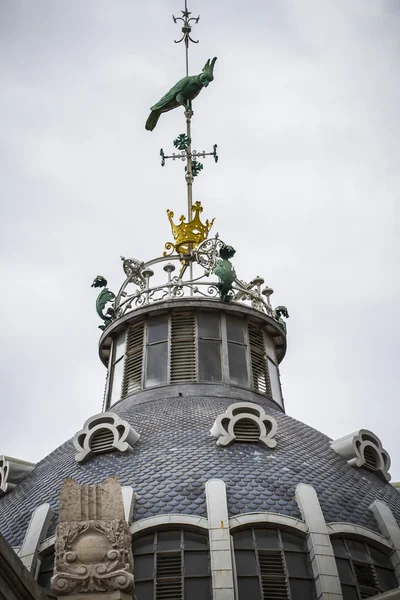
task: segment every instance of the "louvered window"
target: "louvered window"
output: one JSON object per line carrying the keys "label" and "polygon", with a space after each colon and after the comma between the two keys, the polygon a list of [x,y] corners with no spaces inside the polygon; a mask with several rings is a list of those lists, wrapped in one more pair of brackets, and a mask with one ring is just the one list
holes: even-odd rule
{"label": "louvered window", "polygon": [[257,324],[249,322],[248,328],[250,348],[252,371],[253,387],[258,391],[264,394],[270,394],[271,392],[267,363],[267,359],[265,346],[263,329]]}
{"label": "louvered window", "polygon": [[259,442],[260,431],[259,427],[256,422],[252,419],[247,418],[243,417],[235,423],[234,428],[234,433],[236,437],[236,442]]}
{"label": "louvered window", "polygon": [[364,450],[364,453],[365,463],[364,467],[370,470],[374,471],[377,469],[378,463],[378,457],[376,451],[370,446],[366,446]]}
{"label": "louvered window", "polygon": [[90,447],[91,451],[95,454],[100,454],[109,452],[114,450],[113,445],[114,438],[114,434],[112,430],[108,428],[100,428],[91,436],[90,441]]}
{"label": "louvered window", "polygon": [[304,538],[278,529],[253,528],[239,531],[233,534],[236,568],[238,578],[239,600],[303,600],[313,600],[315,596],[315,588],[310,569],[308,556]]}
{"label": "louvered window", "polygon": [[127,331],[125,350],[125,333],[115,339],[113,349],[113,359],[110,363],[110,384],[107,394],[107,409],[118,400],[144,389],[163,385],[195,382],[218,383],[225,382],[248,388],[252,388],[261,394],[271,395],[278,404],[283,405],[277,364],[270,357],[275,354],[271,347],[273,343],[264,330],[262,324],[255,321],[248,322],[245,316],[226,314],[220,311],[204,311],[175,310],[145,317],[143,321],[130,325]]}
{"label": "louvered window", "polygon": [[153,533],[133,540],[134,568],[135,588],[137,600],[212,600],[208,544],[208,536],[195,532],[183,530],[166,530]]}
{"label": "louvered window", "polygon": [[122,397],[124,397],[140,390],[142,386],[143,344],[144,346],[144,322],[139,322],[131,325],[128,330],[127,341],[125,365],[125,370],[122,389]]}
{"label": "louvered window", "polygon": [[173,312],[171,318],[171,347],[170,380],[171,383],[187,382],[192,382],[196,380],[195,366],[196,362],[195,341],[195,316],[193,312],[187,312],[177,313]]}
{"label": "louvered window", "polygon": [[362,600],[397,587],[397,581],[394,574],[393,566],[386,550],[376,548],[367,543],[360,541],[341,538],[334,538],[332,542],[342,588],[343,600]]}

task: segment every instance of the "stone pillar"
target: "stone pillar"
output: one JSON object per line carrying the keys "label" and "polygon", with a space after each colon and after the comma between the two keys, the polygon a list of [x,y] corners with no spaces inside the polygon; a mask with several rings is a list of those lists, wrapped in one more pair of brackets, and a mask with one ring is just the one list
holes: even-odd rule
{"label": "stone pillar", "polygon": [[342,592],[338,572],[332,546],[323,514],[319,502],[317,495],[313,487],[307,484],[299,484],[296,489],[295,495],[303,517],[309,530],[307,538],[307,545],[310,555],[311,565],[315,581],[318,600],[342,600]]}
{"label": "stone pillar", "polygon": [[400,529],[394,516],[390,508],[382,501],[376,500],[370,507],[379,526],[382,533],[388,540],[391,543],[393,550],[391,557],[396,576],[400,586]]}
{"label": "stone pillar", "polygon": [[213,593],[213,600],[234,600],[235,595],[232,554],[230,535],[225,483],[221,480],[217,479],[212,479],[206,482],[206,495],[209,530],[210,551]]}
{"label": "stone pillar", "polygon": [[133,561],[131,545],[131,535],[125,519],[121,488],[116,477],[111,477],[100,485],[81,485],[73,479],[65,479],[61,489],[59,523],[56,530],[54,574],[51,581],[51,587],[54,594],[66,600],[133,600]]}
{"label": "stone pillar", "polygon": [[36,508],[33,513],[20,551],[18,555],[22,562],[29,572],[34,574],[36,567],[39,547],[40,543],[45,537],[54,514],[53,510],[48,503],[44,503]]}

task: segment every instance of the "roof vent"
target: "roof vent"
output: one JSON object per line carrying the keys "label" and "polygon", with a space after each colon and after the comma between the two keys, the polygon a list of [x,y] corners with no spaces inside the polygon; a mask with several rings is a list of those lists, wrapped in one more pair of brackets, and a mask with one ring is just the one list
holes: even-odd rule
{"label": "roof vent", "polygon": [[277,443],[274,437],[277,431],[277,423],[274,418],[266,414],[263,408],[259,405],[247,402],[239,402],[229,406],[225,413],[219,415],[215,421],[211,430],[211,434],[217,439],[217,444],[225,446],[234,441],[251,443],[261,441],[269,448],[274,448]]}
{"label": "roof vent", "polygon": [[93,416],[86,421],[83,429],[76,433],[73,440],[74,445],[78,452],[75,457],[78,462],[82,462],[94,455],[115,451],[125,452],[132,449],[133,445],[139,440],[140,436],[131,426],[128,422],[121,419],[117,414],[110,412],[105,412]]}
{"label": "roof vent", "polygon": [[377,473],[386,481],[390,481],[390,474],[388,473],[391,463],[389,454],[383,448],[380,439],[372,432],[368,430],[362,429],[331,442],[331,446],[333,450],[345,458],[350,466],[357,467],[361,467]]}
{"label": "roof vent", "polygon": [[35,464],[10,457],[2,455],[0,458],[0,496],[13,490],[26,476],[30,472],[35,468]]}

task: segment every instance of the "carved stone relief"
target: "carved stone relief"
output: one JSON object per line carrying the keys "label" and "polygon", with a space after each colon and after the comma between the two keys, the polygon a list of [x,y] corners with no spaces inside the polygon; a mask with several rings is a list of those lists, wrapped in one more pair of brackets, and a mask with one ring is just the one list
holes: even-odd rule
{"label": "carved stone relief", "polygon": [[70,479],[64,481],[61,489],[60,500],[60,521],[56,530],[54,574],[51,581],[52,591],[59,596],[74,595],[95,592],[112,592],[116,591],[133,592],[133,560],[131,546],[131,535],[124,515],[121,488],[116,477],[112,477],[100,485],[81,485]]}

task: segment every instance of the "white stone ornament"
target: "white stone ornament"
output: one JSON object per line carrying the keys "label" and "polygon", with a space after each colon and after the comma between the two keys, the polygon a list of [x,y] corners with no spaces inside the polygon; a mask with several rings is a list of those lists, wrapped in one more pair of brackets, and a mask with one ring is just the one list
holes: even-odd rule
{"label": "white stone ornament", "polygon": [[96,454],[100,454],[116,450],[123,452],[130,450],[140,437],[133,427],[126,421],[121,419],[118,415],[112,412],[104,412],[90,417],[85,423],[83,429],[76,433],[73,439],[74,446],[78,451],[75,457],[77,462],[82,462]]}
{"label": "white stone ornament", "polygon": [[347,459],[348,464],[353,467],[363,467],[369,470],[376,472],[387,481],[390,481],[391,477],[388,472],[390,467],[391,461],[390,457],[386,450],[384,449],[380,440],[373,432],[365,429],[360,430],[347,435],[336,440],[331,441],[330,445],[335,452]]}
{"label": "white stone ornament", "polygon": [[210,431],[211,435],[217,438],[217,444],[221,446],[225,446],[238,439],[235,431],[235,426],[242,421],[251,421],[255,424],[259,431],[258,438],[254,439],[254,434],[247,439],[242,434],[239,441],[260,441],[265,444],[268,448],[274,448],[277,443],[274,437],[277,431],[278,426],[276,420],[272,417],[266,414],[265,410],[260,406],[256,404],[248,402],[238,402],[229,406],[226,412],[217,417]]}
{"label": "white stone ornament", "polygon": [[2,455],[0,458],[0,495],[8,493],[14,489],[26,476],[30,472],[35,468],[35,464],[7,456]]}

